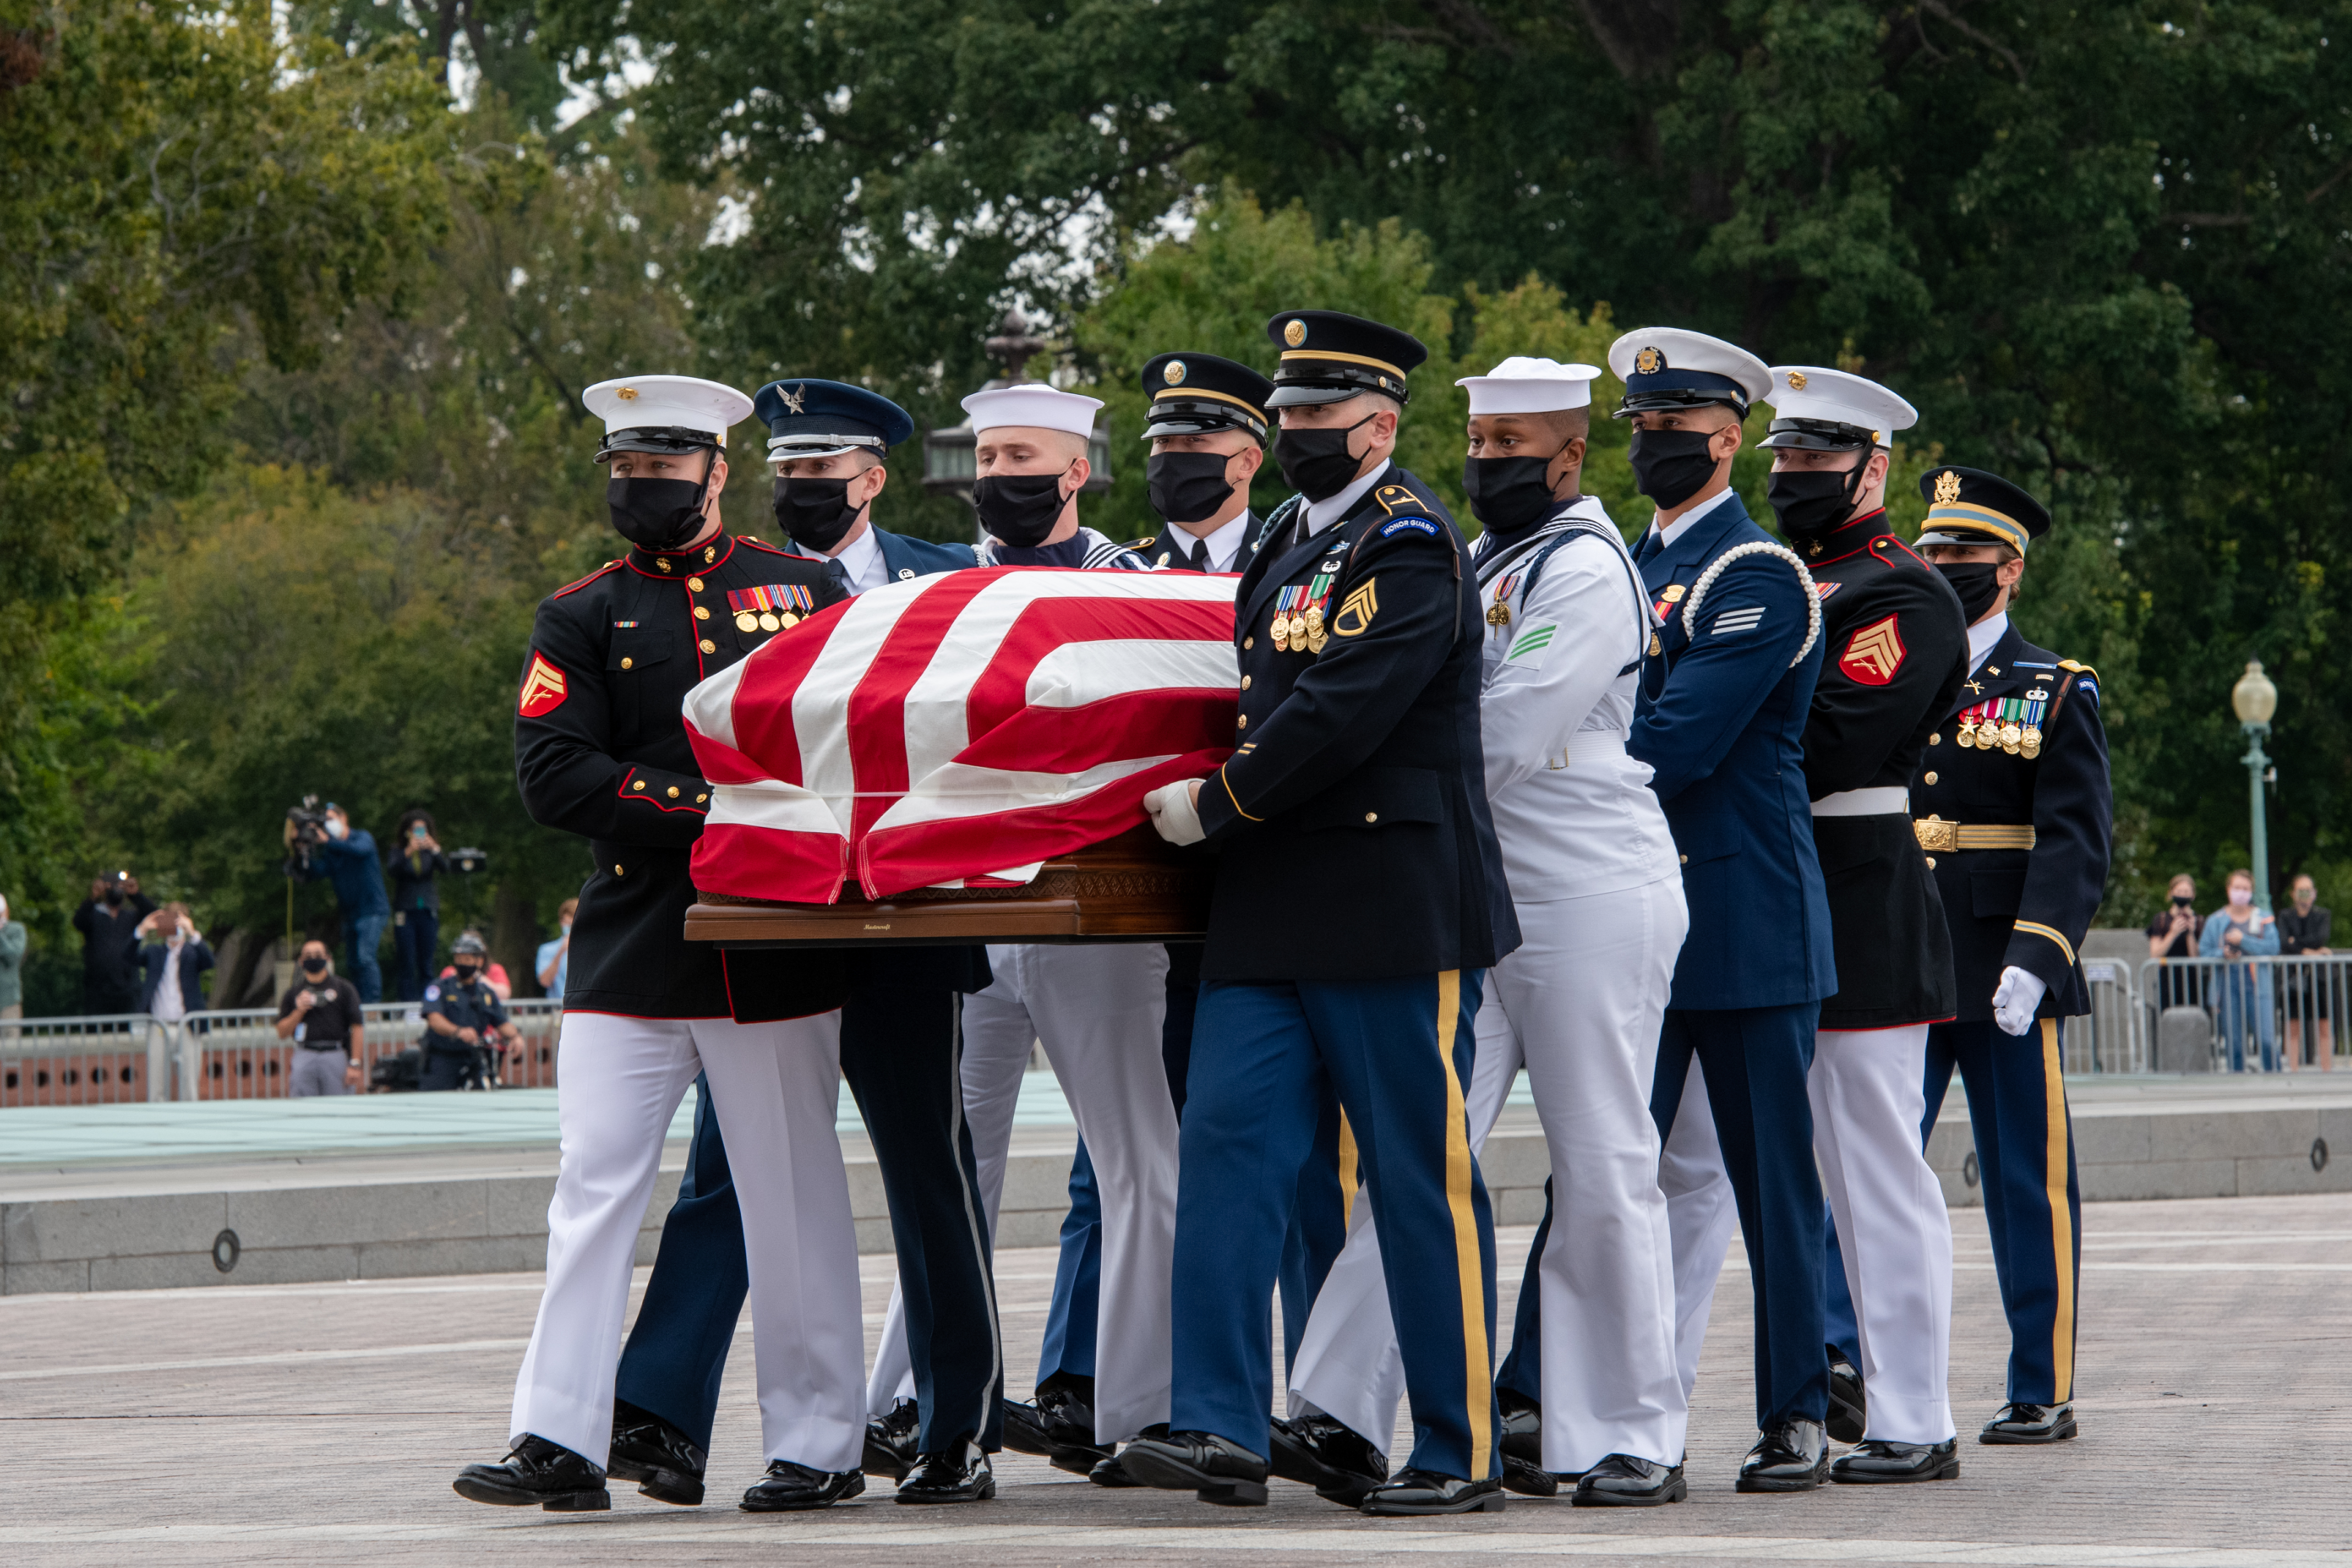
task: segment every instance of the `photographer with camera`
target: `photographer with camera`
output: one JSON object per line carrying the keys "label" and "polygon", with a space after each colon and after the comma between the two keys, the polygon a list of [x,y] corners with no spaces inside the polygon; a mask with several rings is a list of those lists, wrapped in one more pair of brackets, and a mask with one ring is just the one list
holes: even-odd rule
{"label": "photographer with camera", "polygon": [[289,848],[288,875],[308,880],[327,879],[333,885],[347,940],[351,977],[363,1003],[381,1000],[382,980],[377,952],[391,910],[375,842],[368,832],[352,826],[347,811],[331,801],[321,811],[312,809],[316,797],[306,797],[302,805],[289,811],[284,836]]}
{"label": "photographer with camera", "polygon": [[434,818],[422,807],[413,807],[403,816],[395,831],[390,864],[392,921],[395,951],[395,979],[399,1000],[418,1001],[433,973],[438,942],[440,908],[436,878],[455,868],[437,842]]}
{"label": "photographer with camera", "polygon": [[299,959],[302,978],[281,1000],[276,1029],[278,1038],[293,1040],[298,1047],[289,1076],[289,1097],[337,1096],[357,1092],[361,1086],[364,1018],[360,995],[351,982],[333,974],[330,949],[315,938],[303,943]]}
{"label": "photographer with camera", "polygon": [[87,899],[71,918],[73,926],[84,938],[83,1013],[93,1016],[142,1012],[142,970],[137,955],[139,926],[158,906],[140,891],[139,880],[125,869],[95,878]]}
{"label": "photographer with camera", "polygon": [[468,931],[453,944],[453,974],[427,987],[425,997],[425,1056],[419,1089],[426,1090],[488,1088],[483,1068],[493,1039],[509,1047],[519,1040],[520,1031],[509,1018],[504,1004],[485,978],[486,947],[479,936]]}

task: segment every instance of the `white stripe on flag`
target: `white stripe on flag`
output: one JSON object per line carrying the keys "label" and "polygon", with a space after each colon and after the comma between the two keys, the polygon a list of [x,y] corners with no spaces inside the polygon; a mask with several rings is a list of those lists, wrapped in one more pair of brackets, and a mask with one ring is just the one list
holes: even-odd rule
{"label": "white stripe on flag", "polygon": [[1178,752],[1105,762],[1080,773],[1009,771],[953,763],[933,771],[888,808],[869,830],[869,834],[929,823],[980,817],[1003,812],[1067,805],[1088,796],[1108,784],[1171,760]]}
{"label": "white stripe on flag", "polygon": [[739,784],[715,784],[706,826],[746,826],[788,832],[821,833],[845,837],[848,826],[833,804],[815,793],[777,779]]}
{"label": "white stripe on flag", "polygon": [[1032,706],[1067,709],[1135,692],[1191,687],[1232,690],[1239,689],[1237,656],[1230,640],[1131,640],[1068,644],[1055,648],[1038,660],[1028,678],[1024,699]]}
{"label": "white stripe on flag", "polygon": [[683,704],[683,718],[690,729],[733,750],[739,750],[732,713],[732,705],[749,661],[740,660],[717,674],[704,679],[689,690]]}

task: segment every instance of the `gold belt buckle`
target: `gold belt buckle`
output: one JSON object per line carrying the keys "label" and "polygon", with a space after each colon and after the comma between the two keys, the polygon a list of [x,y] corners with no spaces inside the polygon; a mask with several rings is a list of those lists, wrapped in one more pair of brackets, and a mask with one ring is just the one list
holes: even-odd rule
{"label": "gold belt buckle", "polygon": [[1915,836],[1921,849],[1929,853],[1951,852],[1958,847],[1958,824],[1943,820],[1939,816],[1931,815],[1928,818],[1914,820]]}

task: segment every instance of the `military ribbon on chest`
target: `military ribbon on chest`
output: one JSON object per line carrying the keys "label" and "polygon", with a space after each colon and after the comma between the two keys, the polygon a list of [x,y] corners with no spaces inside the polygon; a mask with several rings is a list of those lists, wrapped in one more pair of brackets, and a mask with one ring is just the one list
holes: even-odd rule
{"label": "military ribbon on chest", "polygon": [[1336,577],[1332,572],[1318,572],[1308,584],[1290,586],[1280,590],[1269,631],[1277,650],[1320,654],[1327,641],[1327,608]]}
{"label": "military ribbon on chest", "polygon": [[773,632],[798,625],[799,620],[813,611],[813,596],[808,587],[790,584],[767,584],[727,592],[727,601],[740,632],[763,631]]}
{"label": "military ribbon on chest", "polygon": [[1955,739],[1960,746],[2003,752],[2029,759],[2037,757],[2043,742],[2041,724],[2049,693],[2038,689],[2021,697],[1985,700],[1961,711]]}

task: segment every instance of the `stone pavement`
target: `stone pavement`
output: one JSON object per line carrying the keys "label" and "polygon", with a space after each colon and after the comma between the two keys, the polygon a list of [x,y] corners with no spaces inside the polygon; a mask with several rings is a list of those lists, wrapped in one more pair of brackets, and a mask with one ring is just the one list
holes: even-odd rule
{"label": "stone pavement", "polygon": [[[620,1489],[609,1515],[559,1516],[470,1505],[447,1488],[458,1464],[500,1452],[511,1379],[538,1297],[532,1275],[0,1299],[0,1445],[9,1484],[0,1553],[10,1563],[1088,1563],[1256,1559],[1271,1564],[1566,1557],[1593,1562],[2082,1564],[2189,1568],[2352,1563],[2352,1196],[2325,1195],[2094,1205],[2087,1211],[2081,1357],[2084,1436],[2052,1450],[1964,1448],[1962,1478],[1933,1486],[1741,1498],[1729,1483],[1751,1428],[1748,1279],[1736,1252],[1722,1281],[1693,1415],[1688,1503],[1618,1514],[1514,1498],[1505,1514],[1433,1521],[1365,1521],[1283,1484],[1267,1510],[1213,1510],[1181,1493],[1105,1492],[1022,1456],[1004,1456],[995,1504],[939,1510],[894,1507],[885,1489],[824,1514],[752,1517],[724,1504],[761,1469],[744,1325],[715,1444],[713,1507],[671,1510]],[[1955,1405],[1966,1430],[1999,1404],[2005,1342],[1979,1210],[1954,1213],[1960,1253],[1953,1363]],[[1021,1249],[1000,1258],[1006,1349],[1019,1387],[1032,1369],[1052,1275],[1052,1254]],[[887,1260],[866,1260],[868,1336],[887,1297]],[[1506,1324],[1529,1231],[1504,1233]]]}

